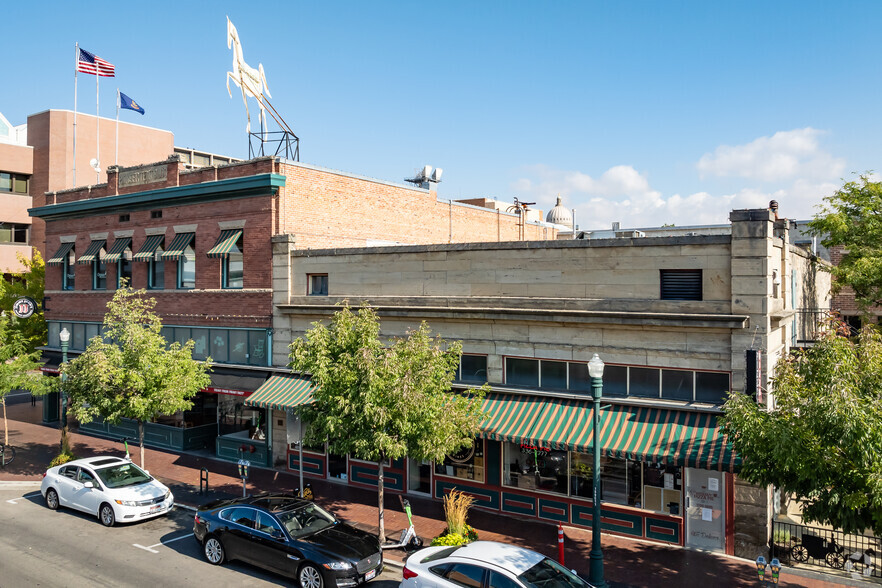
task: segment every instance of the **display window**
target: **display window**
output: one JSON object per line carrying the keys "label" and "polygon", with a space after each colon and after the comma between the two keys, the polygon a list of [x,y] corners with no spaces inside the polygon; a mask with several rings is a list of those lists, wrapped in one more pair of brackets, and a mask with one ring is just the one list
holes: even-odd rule
{"label": "display window", "polygon": [[470,480],[483,483],[485,481],[484,444],[482,439],[475,439],[473,443],[450,455],[445,456],[444,460],[436,463],[436,474],[444,475],[465,480]]}
{"label": "display window", "polygon": [[539,490],[567,495],[568,471],[568,452],[530,444],[506,442],[503,447],[504,462],[503,475],[503,485],[531,490]]}

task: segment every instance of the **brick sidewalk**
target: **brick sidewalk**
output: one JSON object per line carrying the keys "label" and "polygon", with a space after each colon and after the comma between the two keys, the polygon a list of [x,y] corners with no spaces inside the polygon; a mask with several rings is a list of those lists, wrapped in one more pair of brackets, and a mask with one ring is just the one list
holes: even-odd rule
{"label": "brick sidewalk", "polygon": [[[702,588],[759,585],[752,561],[664,545],[631,540],[604,533],[603,544],[605,578],[612,588],[624,587],[693,586]],[[146,469],[171,487],[179,504],[195,506],[215,498],[242,496],[242,484],[236,473],[236,464],[207,457],[146,449]],[[41,424],[40,402],[33,408],[29,403],[8,406],[10,443],[17,448],[17,458],[6,471],[0,471],[0,480],[40,480],[48,464],[57,453],[60,435],[58,429]],[[557,526],[529,519],[524,520],[474,508],[469,515],[469,521],[477,530],[481,539],[501,541],[524,546],[557,558]],[[376,533],[378,526],[377,491],[305,477],[312,485],[317,501],[342,519]],[[414,526],[426,544],[446,526],[440,501],[409,496],[414,514]],[[587,577],[591,542],[591,530],[565,526],[565,564]],[[252,467],[247,487],[249,492],[272,491],[293,491],[298,485],[297,474]],[[784,568],[779,587],[864,586],[868,584],[834,576]],[[106,454],[121,455],[124,450],[121,442],[72,433],[73,450],[78,457]],[[396,494],[385,493],[385,533],[389,539],[397,539],[407,520]],[[201,467],[208,470],[210,493],[204,496],[198,493]],[[391,564],[404,558],[403,550],[388,550],[385,555]],[[130,452],[134,461],[139,464],[139,447],[130,445]]]}

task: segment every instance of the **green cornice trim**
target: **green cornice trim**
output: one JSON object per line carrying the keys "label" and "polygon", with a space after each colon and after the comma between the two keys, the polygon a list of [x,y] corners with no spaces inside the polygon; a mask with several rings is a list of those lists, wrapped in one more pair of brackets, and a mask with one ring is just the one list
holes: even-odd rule
{"label": "green cornice trim", "polygon": [[32,208],[28,210],[30,216],[50,220],[81,217],[104,213],[142,210],[170,206],[177,206],[199,202],[208,202],[263,195],[274,193],[285,184],[285,176],[273,173],[263,174],[139,192],[81,200]]}

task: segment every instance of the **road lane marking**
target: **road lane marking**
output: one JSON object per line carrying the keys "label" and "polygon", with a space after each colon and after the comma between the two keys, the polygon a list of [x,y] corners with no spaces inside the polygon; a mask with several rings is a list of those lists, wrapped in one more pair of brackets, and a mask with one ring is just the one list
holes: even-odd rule
{"label": "road lane marking", "polygon": [[164,545],[193,536],[193,533],[189,533],[189,534],[179,537],[165,541],[162,541],[156,544],[149,546],[145,546],[138,544],[132,544],[134,546],[147,551],[156,554],[160,552],[152,548]]}
{"label": "road lane marking", "polygon": [[41,495],[41,491],[35,491],[37,492],[33,492],[29,493],[17,498],[5,501],[11,504],[17,504],[17,501],[23,499]]}

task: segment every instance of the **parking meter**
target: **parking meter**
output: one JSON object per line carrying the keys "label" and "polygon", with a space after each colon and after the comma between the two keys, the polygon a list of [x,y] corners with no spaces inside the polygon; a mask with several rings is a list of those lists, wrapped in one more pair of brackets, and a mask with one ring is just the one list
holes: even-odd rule
{"label": "parking meter", "polygon": [[779,580],[779,575],[781,567],[779,560],[775,558],[770,561],[771,575],[771,583],[777,585]]}
{"label": "parking meter", "polygon": [[758,556],[756,562],[756,566],[758,577],[761,582],[765,580],[766,564],[766,559],[762,556]]}
{"label": "parking meter", "polygon": [[239,459],[237,463],[239,476],[242,480],[243,486],[243,498],[247,496],[246,482],[248,475],[248,470],[250,465],[250,461],[242,459]]}

